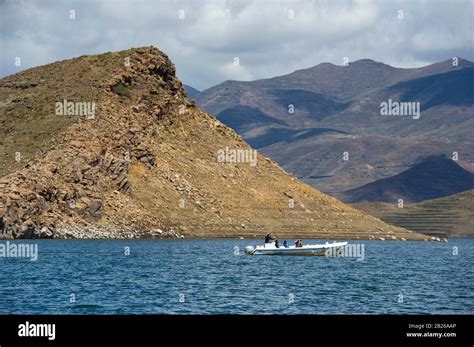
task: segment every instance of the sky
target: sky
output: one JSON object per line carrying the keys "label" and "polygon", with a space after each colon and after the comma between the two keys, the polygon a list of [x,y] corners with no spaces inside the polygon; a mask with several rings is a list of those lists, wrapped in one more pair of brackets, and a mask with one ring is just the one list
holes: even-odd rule
{"label": "sky", "polygon": [[[178,77],[186,84],[202,90],[227,80],[252,80],[282,75],[325,62],[342,65],[345,58],[351,61],[367,58],[398,67],[419,67],[457,56],[474,61],[474,0],[405,0],[401,1],[339,0],[297,0],[285,1],[269,0],[239,1],[209,0],[166,1],[162,0],[84,0],[80,1],[62,0],[0,0],[0,78],[28,68],[78,56],[152,45],[166,53],[175,64]],[[21,66],[15,65],[17,56],[21,58]]]}

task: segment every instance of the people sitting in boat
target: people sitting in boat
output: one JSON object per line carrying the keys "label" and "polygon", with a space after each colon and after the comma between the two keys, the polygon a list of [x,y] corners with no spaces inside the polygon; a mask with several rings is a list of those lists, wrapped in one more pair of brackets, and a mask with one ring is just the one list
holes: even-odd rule
{"label": "people sitting in boat", "polygon": [[303,246],[301,240],[299,239],[295,241],[295,247],[302,247]]}
{"label": "people sitting in boat", "polygon": [[271,243],[272,239],[273,241],[274,239],[271,233],[267,233],[267,235],[265,237],[265,243]]}
{"label": "people sitting in boat", "polygon": [[278,240],[275,240],[275,246],[276,248],[280,248]]}
{"label": "people sitting in boat", "polygon": [[283,245],[284,248],[288,248],[289,247],[287,242],[288,241],[284,240]]}

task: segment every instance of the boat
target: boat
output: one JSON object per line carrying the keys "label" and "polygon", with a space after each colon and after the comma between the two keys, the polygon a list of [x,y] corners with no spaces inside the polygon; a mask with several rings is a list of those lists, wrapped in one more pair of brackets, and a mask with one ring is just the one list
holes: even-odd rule
{"label": "boat", "polygon": [[344,248],[349,242],[337,242],[321,244],[304,245],[299,247],[293,246],[284,247],[282,246],[276,247],[275,242],[270,242],[263,245],[251,246],[247,246],[245,249],[245,253],[248,255],[272,255],[295,256],[324,256],[328,255],[332,256],[336,256],[343,252]]}

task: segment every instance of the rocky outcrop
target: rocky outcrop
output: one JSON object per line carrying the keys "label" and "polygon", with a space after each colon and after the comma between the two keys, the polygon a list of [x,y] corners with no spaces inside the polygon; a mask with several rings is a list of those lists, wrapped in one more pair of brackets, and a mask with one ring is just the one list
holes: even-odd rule
{"label": "rocky outcrop", "polygon": [[[55,146],[43,156],[28,163],[25,168],[13,174],[0,178],[0,224],[0,237],[27,238],[53,237],[59,224],[86,224],[97,222],[102,216],[104,191],[115,190],[129,195],[133,187],[127,177],[130,162],[135,159],[149,166],[154,166],[154,154],[144,143],[147,124],[136,122],[126,125],[111,134],[97,134],[98,138],[92,139],[94,123],[116,122],[113,116],[108,118],[102,117],[98,120],[81,120],[52,141]],[[153,76],[159,81],[157,87],[174,93],[181,88],[181,84],[174,76],[174,68],[167,58],[156,50],[148,49],[138,50],[134,58],[134,67],[112,77],[110,83],[110,91],[116,94],[116,86],[121,85],[124,90],[148,77]],[[156,120],[168,111],[169,105],[151,102],[144,97],[139,105],[124,105],[125,111],[121,120],[127,122],[126,112],[137,113],[150,107]],[[109,112],[109,102],[104,98],[110,97],[110,93],[105,93],[99,103],[99,115]],[[154,89],[154,94],[160,96],[160,89]],[[105,125],[100,123],[99,128]]]}
{"label": "rocky outcrop", "polygon": [[[251,151],[250,147],[233,131],[195,106],[194,102],[187,99],[181,83],[176,77],[174,67],[166,55],[155,48],[148,47],[97,56],[79,58],[40,67],[0,80],[0,93],[9,93],[25,80],[40,87],[47,80],[49,90],[64,90],[64,94],[56,94],[59,100],[77,100],[77,95],[86,95],[96,102],[96,114],[92,117],[78,117],[51,133],[47,142],[38,147],[28,136],[10,145],[25,151],[30,147],[35,147],[34,155],[16,164],[20,167],[0,177],[0,238],[127,238],[208,237],[256,237],[269,230],[288,238],[296,236],[308,238],[368,238],[372,234],[386,238],[423,239],[420,235],[384,223],[323,194],[300,182],[286,173],[270,160],[258,155],[255,166],[245,162],[222,162],[217,160],[218,151],[227,148]],[[35,99],[46,112],[40,116],[36,113],[21,126],[42,128],[62,119],[54,115],[54,98],[44,98],[45,90]],[[63,66],[84,75],[77,80],[76,91],[62,88]],[[22,118],[15,112],[17,108],[8,106],[3,124]]]}

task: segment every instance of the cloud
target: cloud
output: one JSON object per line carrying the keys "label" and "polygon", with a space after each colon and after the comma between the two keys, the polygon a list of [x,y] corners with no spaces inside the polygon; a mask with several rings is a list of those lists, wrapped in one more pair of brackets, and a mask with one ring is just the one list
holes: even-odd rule
{"label": "cloud", "polygon": [[[419,66],[456,56],[473,60],[474,2],[470,0],[371,1],[367,0],[312,1],[308,0],[283,1],[279,0],[240,1],[208,0],[182,1],[144,0],[138,1],[113,0],[58,1],[9,0],[0,2],[1,31],[0,36],[0,75],[5,76],[26,68],[83,55],[153,45],[168,54],[177,67],[178,76],[187,84],[203,89],[228,79],[248,80],[271,77],[327,62],[341,65],[344,57],[354,60],[368,58],[399,67]],[[21,57],[22,65],[15,67],[15,57]],[[233,66],[235,56],[240,59],[240,67]],[[71,9],[75,11],[75,19],[70,19]],[[404,18],[399,18],[401,10]]]}

